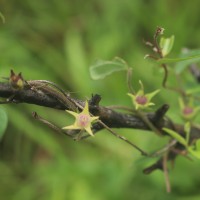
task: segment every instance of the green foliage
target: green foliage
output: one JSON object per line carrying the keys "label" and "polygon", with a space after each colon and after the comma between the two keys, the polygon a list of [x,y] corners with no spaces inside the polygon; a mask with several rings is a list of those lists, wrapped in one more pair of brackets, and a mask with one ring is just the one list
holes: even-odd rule
{"label": "green foliage", "polygon": [[98,60],[91,66],[90,67],[90,74],[92,78],[92,79],[96,80],[100,79],[104,79],[106,76],[110,75],[115,72],[119,71],[123,71],[128,69],[128,67],[125,61],[120,58],[116,57],[111,61]]}
{"label": "green foliage", "polygon": [[185,146],[187,146],[187,142],[186,139],[181,136],[176,132],[172,130],[167,128],[163,128],[164,132],[165,131],[180,143]]}
{"label": "green foliage", "polygon": [[178,62],[175,66],[175,70],[176,74],[180,74],[191,64],[195,63],[199,63],[200,61],[199,54],[200,56],[200,49],[186,49],[180,54],[180,58],[185,59],[186,57],[189,58],[183,61],[185,62]]}
{"label": "green foliage", "polygon": [[194,94],[198,94],[200,91],[200,87],[198,86],[194,86],[196,87],[190,88],[186,91],[186,94],[190,95]]}
{"label": "green foliage", "polygon": [[189,153],[195,157],[199,159],[200,159],[200,139],[199,139],[194,143],[196,144],[189,145],[190,134],[190,130],[191,126],[189,122],[188,121],[185,125],[184,129],[186,134],[186,137],[185,138],[181,136],[176,132],[172,130],[167,128],[163,128],[163,130],[167,132],[167,133],[172,136],[171,137],[175,139],[184,146],[185,146]]}
{"label": "green foliage", "polygon": [[0,107],[0,141],[3,136],[5,132],[7,126],[8,120],[6,112]]}
{"label": "green foliage", "polygon": [[[188,66],[189,64],[194,63],[200,61],[200,54],[192,56],[190,56],[187,57],[187,56],[180,58],[163,58],[158,60],[157,62],[160,64],[165,63],[167,64],[172,63],[183,62],[184,67],[185,66]],[[179,71],[182,71],[182,69],[180,70],[179,68],[177,72],[180,73]]]}
{"label": "green foliage", "polygon": [[192,155],[197,158],[200,159],[200,139],[198,139],[195,144],[195,145],[188,147],[188,150],[191,154]]}

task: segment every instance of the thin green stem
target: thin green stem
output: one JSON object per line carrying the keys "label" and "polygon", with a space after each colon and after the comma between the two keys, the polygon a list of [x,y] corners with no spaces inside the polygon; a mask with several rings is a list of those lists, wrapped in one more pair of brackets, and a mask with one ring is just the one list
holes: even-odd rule
{"label": "thin green stem", "polygon": [[144,156],[148,156],[148,153],[147,153],[140,148],[138,146],[131,142],[126,138],[125,137],[118,134],[110,128],[100,120],[97,121],[105,128],[113,135],[127,143],[136,149]]}
{"label": "thin green stem", "polygon": [[166,190],[169,194],[171,191],[171,187],[170,183],[168,170],[167,166],[168,156],[168,152],[166,152],[166,153],[163,157],[163,161],[162,165],[163,163],[163,168],[165,180],[166,188]]}
{"label": "thin green stem", "polygon": [[135,92],[132,86],[131,79],[132,81],[132,68],[129,67],[127,71],[127,81],[128,89],[131,94],[134,94]]}

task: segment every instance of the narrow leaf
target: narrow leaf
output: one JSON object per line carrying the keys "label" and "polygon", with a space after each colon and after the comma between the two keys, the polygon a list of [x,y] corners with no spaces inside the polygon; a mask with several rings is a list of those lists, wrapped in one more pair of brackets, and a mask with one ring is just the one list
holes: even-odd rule
{"label": "narrow leaf", "polygon": [[180,58],[165,58],[159,59],[156,61],[160,64],[166,63],[164,64],[173,63],[186,61],[190,61],[190,63],[194,63],[195,62],[200,61],[200,54],[192,56],[191,56]]}
{"label": "narrow leaf", "polygon": [[176,132],[172,130],[167,128],[163,128],[163,130],[173,137],[175,139],[180,143],[185,146],[187,146],[187,142],[186,139],[181,136]]}
{"label": "narrow leaf", "polygon": [[200,93],[200,89],[199,84],[198,86],[191,89],[186,90],[186,94],[189,95],[197,93]]}
{"label": "narrow leaf", "polygon": [[[180,62],[176,63],[175,68],[176,75],[177,74],[179,74],[189,66],[193,63],[196,63],[200,61],[200,59],[196,58],[198,59],[196,59],[192,60],[194,59],[183,61],[185,62]],[[183,53],[180,56],[180,58],[189,57],[193,56],[200,55],[200,49],[192,49],[194,50],[185,49],[184,51],[183,49]]]}
{"label": "narrow leaf", "polygon": [[200,151],[197,151],[192,148],[194,147],[189,147],[188,150],[193,156],[199,159],[200,159]]}
{"label": "narrow leaf", "polygon": [[162,37],[160,40],[160,46],[162,50],[162,53],[164,57],[169,54],[173,46],[174,42],[174,35],[170,36],[172,37],[166,38]]}
{"label": "narrow leaf", "polygon": [[196,147],[199,152],[200,150],[200,140],[199,138],[196,142]]}
{"label": "narrow leaf", "polygon": [[5,112],[1,107],[0,109],[0,140],[2,138],[5,132],[7,126],[7,122],[8,122],[7,116]]}
{"label": "narrow leaf", "polygon": [[111,74],[115,72],[120,71],[127,70],[128,68],[128,67],[125,61],[117,57],[112,61],[97,60],[91,67],[90,65],[90,72],[91,78],[95,80],[102,79]]}

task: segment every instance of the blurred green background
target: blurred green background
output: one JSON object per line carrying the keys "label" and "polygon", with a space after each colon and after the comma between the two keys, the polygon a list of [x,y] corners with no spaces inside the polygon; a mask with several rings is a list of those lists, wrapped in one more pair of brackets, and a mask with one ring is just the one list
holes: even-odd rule
{"label": "blurred green background", "polygon": [[[165,37],[175,34],[175,45],[170,56],[177,56],[180,52],[182,47],[196,48],[200,47],[200,26],[199,22],[200,14],[199,10],[200,4],[199,0],[190,1],[186,0],[178,1],[170,0],[166,1],[158,0],[88,0],[84,1],[78,0],[42,0],[38,1],[28,0],[0,0],[0,11],[5,17],[5,23],[0,22],[0,76],[8,77],[10,69],[22,73],[26,80],[35,79],[44,79],[52,81],[71,92],[73,96],[83,99],[89,98],[93,92],[102,95],[101,105],[122,105],[131,106],[131,102],[127,94],[126,76],[124,72],[118,73],[99,81],[93,81],[89,75],[89,66],[97,59],[111,60],[114,56],[119,56],[128,62],[133,68],[133,88],[138,89],[138,80],[142,80],[147,91],[151,91],[161,87],[163,74],[159,69],[156,64],[142,58],[150,51],[143,44],[143,39],[151,39],[157,26],[165,27]],[[80,142],[75,142],[64,136],[57,134],[31,117],[31,112],[35,111],[50,121],[61,127],[68,125],[72,122],[72,118],[62,111],[25,104],[5,105],[1,106],[7,112],[9,123],[6,132],[0,143],[0,200],[97,200],[146,199],[150,200],[163,199],[187,199],[194,200],[200,198],[200,178],[199,161],[191,162],[182,157],[178,158],[174,169],[169,171],[172,188],[172,194],[166,194],[163,172],[157,171],[146,177],[141,170],[156,160],[142,158],[136,150],[106,132],[102,131],[94,137]],[[167,138],[158,138],[151,133],[128,129],[116,131],[125,136],[147,151],[152,151],[157,149],[167,142]],[[171,108],[168,114],[175,122],[181,122],[178,112],[178,105],[176,93],[163,90],[154,100],[156,107],[164,103],[170,104]],[[174,77],[169,80],[170,84],[176,84]]]}

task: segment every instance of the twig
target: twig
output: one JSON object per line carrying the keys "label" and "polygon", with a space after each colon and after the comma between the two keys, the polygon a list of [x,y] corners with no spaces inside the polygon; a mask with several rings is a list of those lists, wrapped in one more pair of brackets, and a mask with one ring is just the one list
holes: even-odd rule
{"label": "twig", "polygon": [[[164,71],[164,75],[162,83],[162,86],[165,88],[179,93],[183,96],[185,96],[185,92],[182,90],[181,89],[168,86],[167,87],[168,72],[167,65],[164,63],[162,63],[161,66],[162,67]],[[154,35],[154,39],[153,43],[154,45],[155,51],[158,55],[162,60],[163,56],[162,50],[159,45],[158,42],[158,37],[163,34],[164,29],[160,27],[157,27],[156,31]],[[152,58],[154,57],[150,56],[148,57],[152,57]]]}
{"label": "twig", "polygon": [[70,137],[72,137],[72,135],[67,133],[67,132],[63,130],[51,123],[40,116],[35,112],[33,112],[32,115],[34,118],[35,119],[50,127],[52,129],[59,133],[61,133]]}
{"label": "twig", "polygon": [[147,153],[140,148],[138,146],[131,142],[126,138],[125,137],[118,134],[114,131],[101,121],[99,120],[98,120],[101,125],[102,123],[103,128],[104,127],[113,135],[127,143],[136,149],[144,156],[148,156],[148,153]]}
{"label": "twig", "polygon": [[159,156],[168,151],[177,144],[177,140],[174,139],[172,140],[166,145],[161,149],[156,151],[156,152],[153,153],[148,156],[152,157],[156,157]]}
{"label": "twig", "polygon": [[163,157],[163,168],[165,180],[166,186],[166,190],[169,194],[171,191],[171,187],[169,177],[167,165],[168,157],[168,153],[167,151]]}
{"label": "twig", "polygon": [[[148,156],[148,154],[136,145],[123,136],[122,136],[118,134],[114,131],[112,129],[99,119],[100,120],[97,120],[98,123],[102,125],[105,129],[107,129],[109,133],[110,133],[116,137],[122,140],[130,145],[136,149],[144,156]],[[77,106],[82,109],[83,109],[82,105],[81,105],[77,103]],[[94,114],[90,113],[91,116],[94,116],[92,115]],[[81,136],[80,139],[83,139]]]}

